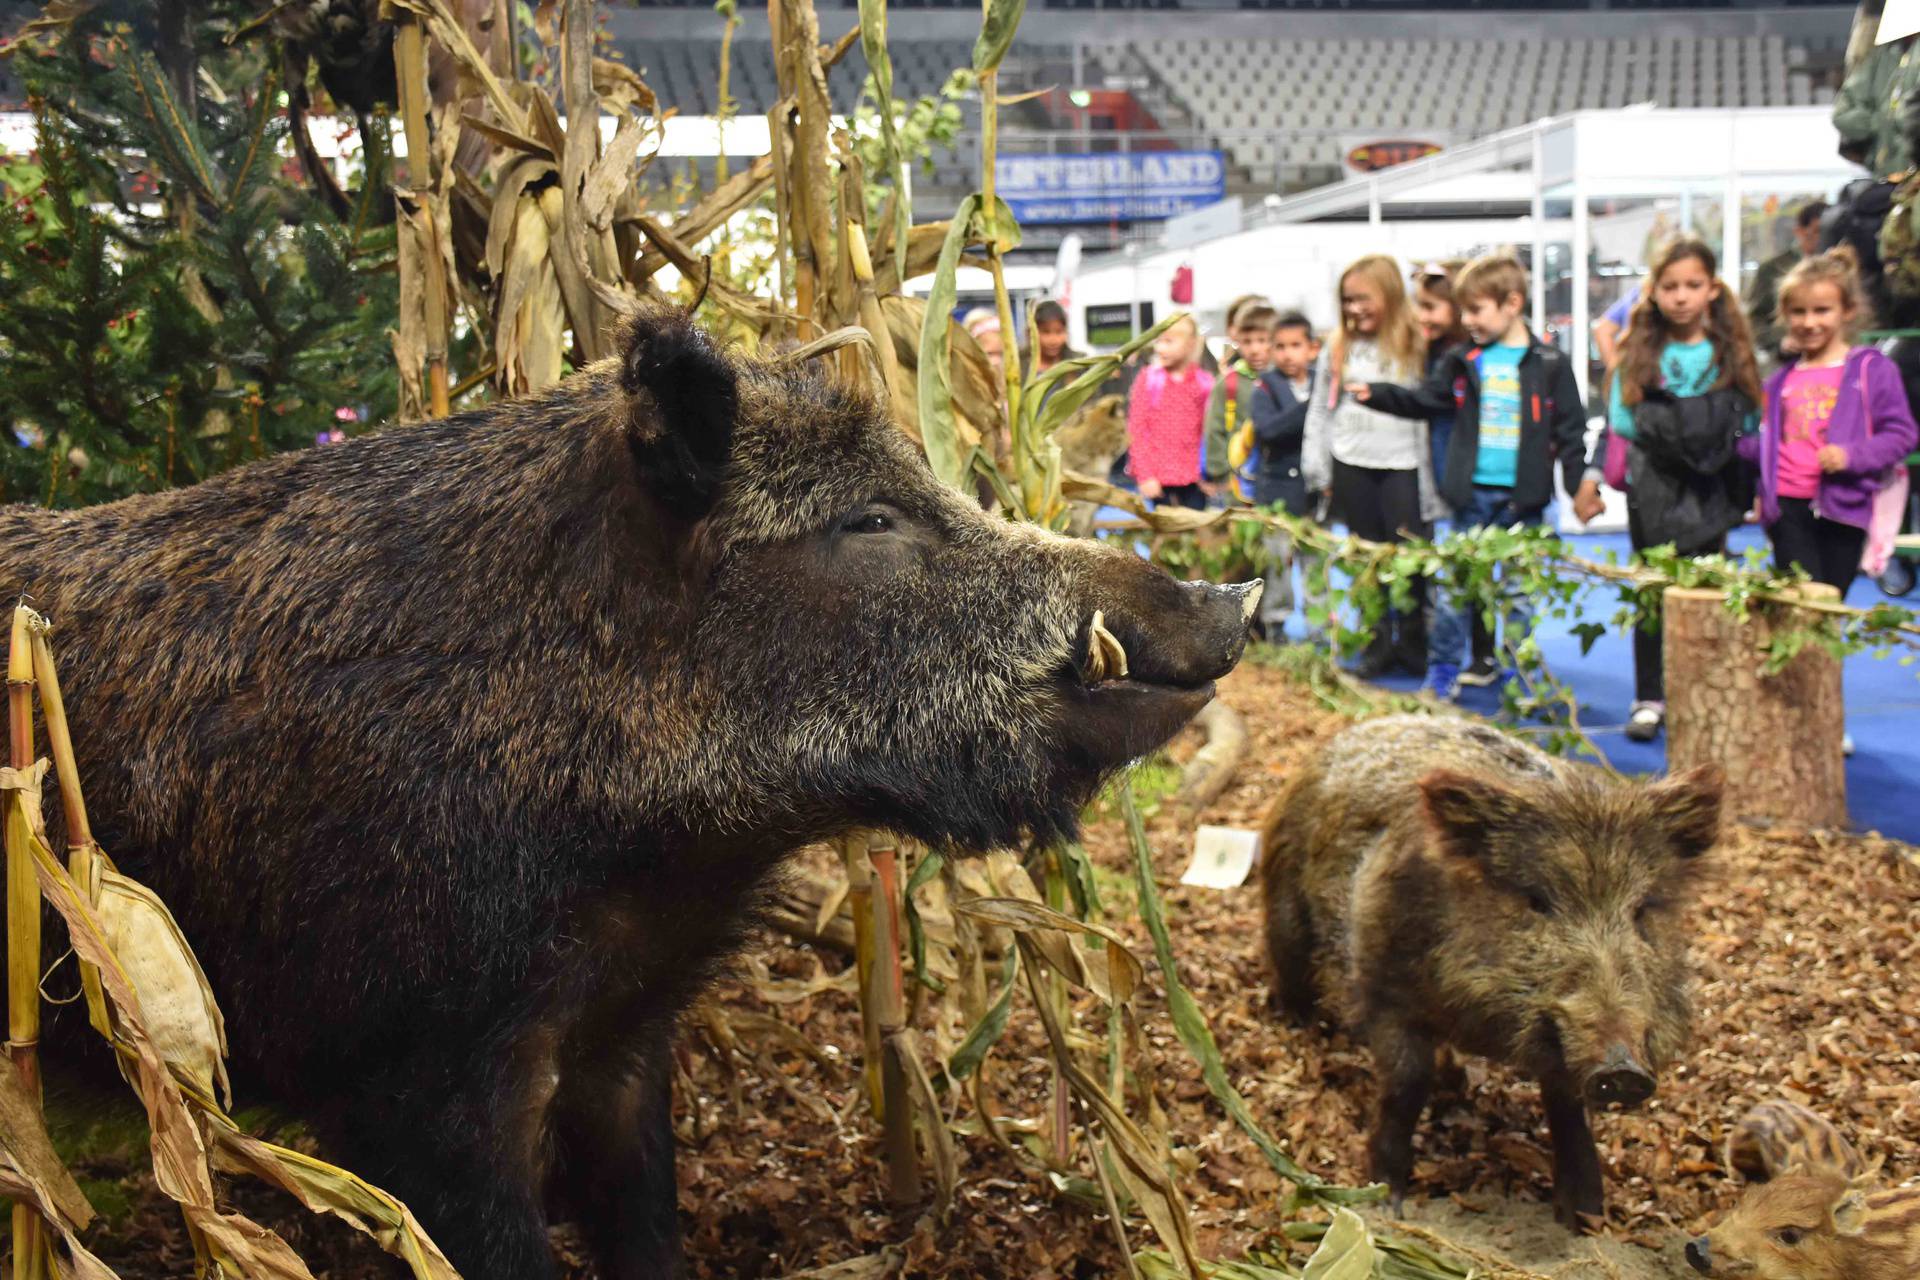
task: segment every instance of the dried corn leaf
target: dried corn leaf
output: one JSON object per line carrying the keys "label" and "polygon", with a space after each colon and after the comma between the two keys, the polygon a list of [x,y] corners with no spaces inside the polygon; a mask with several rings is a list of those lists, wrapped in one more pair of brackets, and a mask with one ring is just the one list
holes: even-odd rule
{"label": "dried corn leaf", "polygon": [[[104,993],[113,1009],[117,1046],[149,1116],[155,1182],[181,1206],[191,1229],[203,1236],[215,1258],[242,1275],[312,1280],[306,1265],[279,1236],[238,1213],[221,1213],[216,1204],[207,1149],[185,1093],[166,1066],[146,1028],[136,989],[108,942],[106,931],[37,832],[30,842],[42,895],[65,920],[76,956],[98,968]],[[450,1264],[399,1202],[342,1170],[242,1135],[209,1094],[193,1099],[223,1145],[257,1162],[274,1161],[279,1176],[261,1174],[304,1199],[313,1195],[316,1207],[330,1208],[409,1264],[417,1280],[458,1280]],[[388,1227],[384,1232],[367,1226],[370,1217]]]}
{"label": "dried corn leaf", "polygon": [[223,1168],[246,1171],[293,1196],[310,1211],[333,1214],[374,1239],[384,1250],[405,1262],[418,1280],[459,1280],[457,1273],[403,1202],[349,1172],[299,1152],[255,1139],[242,1131],[222,1114],[212,1113],[211,1131]]}
{"label": "dried corn leaf", "polygon": [[[42,895],[65,920],[77,958],[98,968],[103,991],[113,1010],[117,1046],[121,1049],[123,1066],[148,1112],[154,1178],[161,1191],[179,1204],[191,1230],[200,1235],[216,1261],[245,1275],[293,1280],[312,1280],[306,1265],[278,1235],[240,1214],[219,1211],[202,1136],[181,1090],[145,1029],[135,989],[108,943],[100,922],[38,832],[28,838]],[[17,794],[8,803],[21,804]]]}
{"label": "dried corn leaf", "polygon": [[432,38],[457,61],[462,78],[478,89],[509,129],[524,133],[522,112],[488,62],[472,42],[464,26],[443,0],[381,0],[382,16],[390,19],[396,11],[403,11],[425,21]]}
{"label": "dried corn leaf", "polygon": [[0,1151],[0,1193],[16,1201],[34,1206],[44,1221],[52,1224],[66,1248],[65,1269],[61,1274],[61,1280],[120,1280],[113,1271],[80,1243],[75,1226],[61,1215],[56,1198],[44,1183],[21,1170],[10,1151]]}
{"label": "dried corn leaf", "polygon": [[637,117],[622,113],[614,135],[605,151],[586,173],[580,204],[587,224],[598,231],[610,228],[617,197],[632,186],[635,157],[642,142],[650,131]]}
{"label": "dried corn leaf", "polygon": [[1370,1280],[1375,1266],[1376,1256],[1370,1233],[1361,1218],[1349,1208],[1336,1208],[1329,1228],[1305,1266],[1302,1280]]}
{"label": "dried corn leaf", "polygon": [[461,116],[461,123],[464,128],[470,129],[498,145],[556,165],[559,159],[546,144],[536,139],[487,120],[472,112],[467,112]]}
{"label": "dried corn leaf", "polygon": [[950,1211],[959,1176],[959,1163],[952,1134],[945,1122],[944,1111],[921,1058],[917,1038],[910,1027],[893,1033],[887,1040],[886,1049],[900,1064],[914,1101],[914,1119],[933,1168],[937,1193],[935,1214],[944,1219]]}
{"label": "dried corn leaf", "polygon": [[1150,1136],[1122,1109],[1118,1101],[1086,1073],[1074,1057],[1037,969],[1041,956],[1031,933],[1020,933],[1016,940],[1026,962],[1026,980],[1053,1053],[1055,1068],[1077,1097],[1096,1114],[1114,1159],[1112,1167],[1161,1240],[1193,1280],[1205,1275],[1185,1202],[1167,1167],[1167,1146],[1163,1132]]}
{"label": "dried corn leaf", "polygon": [[89,891],[105,940],[119,960],[136,994],[148,1033],[163,1060],[202,1091],[230,1106],[231,1090],[225,1066],[227,1047],[224,1021],[205,976],[183,933],[166,905],[148,887],[95,862],[98,884]]}
{"label": "dried corn leaf", "polygon": [[7,1064],[0,1068],[0,1153],[20,1180],[36,1188],[29,1198],[43,1209],[43,1215],[67,1227],[84,1228],[94,1217],[92,1206],[71,1176],[55,1150],[45,1128],[39,1099],[29,1092],[19,1072]]}
{"label": "dried corn leaf", "polygon": [[[1121,1004],[1131,999],[1144,977],[1144,968],[1118,934],[1103,926],[1063,914],[1037,901],[1018,898],[979,898],[955,904],[955,911],[1023,932],[1043,954],[1050,965],[1070,981],[1093,992],[1109,1004]],[[1100,951],[1083,951],[1072,947],[1066,938],[1073,933],[1099,938],[1107,945]]]}
{"label": "dried corn leaf", "polygon": [[552,258],[549,218],[541,209],[538,195],[522,195],[508,204],[495,203],[496,221],[502,212],[513,214],[498,289],[493,338],[496,379],[503,393],[514,397],[556,384],[562,372],[567,315]]}
{"label": "dried corn leaf", "polygon": [[625,64],[594,56],[591,61],[591,84],[595,94],[610,105],[615,112],[635,112],[642,115],[655,115],[658,110],[656,95],[638,74]]}
{"label": "dried corn leaf", "polygon": [[[672,221],[671,229],[676,238],[689,247],[697,245],[741,210],[765,193],[773,183],[775,170],[773,158],[770,154],[758,157],[749,168],[731,178]],[[669,263],[666,253],[656,248],[648,251],[630,269],[629,278],[638,284]]]}

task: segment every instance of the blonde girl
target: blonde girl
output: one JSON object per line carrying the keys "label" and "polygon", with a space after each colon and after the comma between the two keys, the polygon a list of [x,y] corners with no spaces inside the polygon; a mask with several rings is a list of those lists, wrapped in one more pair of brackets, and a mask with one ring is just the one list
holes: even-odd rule
{"label": "blonde girl", "polygon": [[1740,441],[1742,455],[1758,468],[1759,509],[1781,571],[1801,568],[1813,579],[1846,591],[1859,570],[1876,500],[1889,469],[1914,449],[1917,430],[1898,369],[1888,357],[1853,340],[1868,318],[1853,249],[1843,246],[1802,260],[1782,280],[1778,293],[1777,322],[1786,332],[1795,353],[1767,382],[1761,431]]}
{"label": "blonde girl", "polygon": [[1203,509],[1208,498],[1200,483],[1205,412],[1214,378],[1199,365],[1201,338],[1196,322],[1187,314],[1163,331],[1154,343],[1155,363],[1135,377],[1128,403],[1129,458],[1127,467],[1143,497],[1158,502]]}
{"label": "blonde girl", "polygon": [[[1351,264],[1339,278],[1340,324],[1322,357],[1303,435],[1302,473],[1309,490],[1331,494],[1334,508],[1355,535],[1381,542],[1399,541],[1408,533],[1424,536],[1443,510],[1434,484],[1427,422],[1391,416],[1364,406],[1345,390],[1348,384],[1379,382],[1416,383],[1424,371],[1425,342],[1394,258],[1372,254]],[[1425,674],[1424,582],[1414,583],[1415,601],[1407,612],[1389,609],[1370,641],[1358,671],[1365,676],[1380,675],[1396,663],[1413,676]]]}

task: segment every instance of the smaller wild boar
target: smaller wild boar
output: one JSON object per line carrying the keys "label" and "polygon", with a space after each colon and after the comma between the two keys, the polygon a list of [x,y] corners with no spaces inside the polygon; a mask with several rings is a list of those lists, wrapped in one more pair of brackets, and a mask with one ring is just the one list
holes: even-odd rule
{"label": "smaller wild boar", "polygon": [[[1062,466],[1066,471],[1102,481],[1106,480],[1114,463],[1127,447],[1128,440],[1124,396],[1109,393],[1081,407],[1053,436],[1060,450]],[[1092,537],[1098,508],[1096,503],[1075,501],[1071,505],[1067,532],[1077,537]]]}
{"label": "smaller wild boar", "polygon": [[1833,1170],[1793,1171],[1752,1188],[1718,1226],[1687,1243],[1685,1253],[1691,1267],[1702,1275],[1753,1280],[1911,1280],[1920,1274],[1920,1186],[1878,1191],[1861,1189]]}
{"label": "smaller wild boar", "polygon": [[1620,782],[1552,758],[1484,724],[1451,717],[1395,716],[1365,722],[1341,733],[1294,780],[1266,819],[1264,877],[1267,940],[1280,1008],[1304,1019],[1322,1008],[1368,1038],[1380,1083],[1379,1109],[1369,1144],[1374,1177],[1389,1184],[1396,1210],[1405,1195],[1413,1164],[1412,1133],[1431,1089],[1436,1051],[1442,1044],[1511,1064],[1539,1080],[1553,1138],[1556,1216],[1569,1227],[1603,1210],[1600,1163],[1588,1124],[1587,1107],[1642,1103],[1655,1089],[1655,1073],[1680,1050],[1691,1020],[1682,916],[1701,857],[1718,837],[1722,782],[1716,770],[1697,770],[1654,784]]}
{"label": "smaller wild boar", "polygon": [[1764,1182],[1793,1170],[1804,1172],[1820,1170],[1835,1172],[1850,1181],[1871,1173],[1871,1168],[1850,1141],[1827,1119],[1808,1108],[1784,1099],[1774,1099],[1755,1106],[1738,1121],[1729,1133],[1726,1146],[1726,1164],[1750,1182]]}

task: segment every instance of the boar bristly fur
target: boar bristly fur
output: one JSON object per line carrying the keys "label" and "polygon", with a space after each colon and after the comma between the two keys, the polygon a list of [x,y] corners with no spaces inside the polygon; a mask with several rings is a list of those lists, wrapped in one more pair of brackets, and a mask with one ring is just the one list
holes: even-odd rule
{"label": "boar bristly fur", "polygon": [[1367,1035],[1382,1093],[1371,1143],[1374,1174],[1403,1197],[1411,1171],[1413,1129],[1431,1089],[1436,1048],[1445,1045],[1507,1063],[1540,1080],[1554,1142],[1557,1211],[1567,1223],[1602,1211],[1600,1168],[1586,1117],[1588,1106],[1635,1105],[1653,1091],[1655,1074],[1681,1050],[1690,1022],[1682,915],[1702,854],[1718,838],[1719,778],[1698,772],[1651,785],[1620,783],[1550,757],[1485,725],[1453,717],[1399,716],[1370,721],[1345,731],[1304,768],[1271,811],[1264,836],[1267,938],[1280,1006],[1302,1019],[1321,1009]]}
{"label": "boar bristly fur", "polygon": [[1752,1107],[1729,1131],[1725,1151],[1725,1164],[1750,1182],[1763,1182],[1790,1170],[1835,1172],[1849,1181],[1870,1174],[1874,1169],[1832,1122],[1805,1106],[1786,1099],[1772,1099]]}
{"label": "boar bristly fur", "polygon": [[1805,1170],[1795,1169],[1751,1188],[1717,1226],[1686,1244],[1685,1253],[1690,1266],[1702,1275],[1750,1280],[1910,1280],[1920,1274],[1920,1186],[1875,1191],[1856,1185],[1833,1169]]}
{"label": "boar bristly fur", "polygon": [[[1177,583],[1129,553],[992,518],[942,484],[878,406],[810,368],[723,352],[682,316],[656,311],[636,319],[613,358],[537,397],[254,464],[193,487],[75,512],[0,510],[1,588],[52,617],[91,815],[104,846],[174,909],[226,1012],[241,1084],[264,1087],[314,1120],[329,1152],[407,1200],[468,1280],[534,1280],[550,1274],[549,1215],[577,1219],[608,1278],[650,1280],[681,1274],[669,1099],[672,1023],[740,935],[770,872],[796,846],[860,827],[886,827],[961,852],[1062,835],[1106,775],[1178,731],[1240,655],[1253,590]],[[1094,614],[1127,648],[1131,679],[1084,678]]]}

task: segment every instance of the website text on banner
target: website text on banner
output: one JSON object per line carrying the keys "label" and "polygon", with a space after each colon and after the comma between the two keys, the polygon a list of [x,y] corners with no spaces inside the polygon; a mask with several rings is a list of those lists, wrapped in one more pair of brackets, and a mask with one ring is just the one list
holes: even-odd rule
{"label": "website text on banner", "polygon": [[1217,151],[1158,151],[1139,153],[1083,153],[997,156],[995,163],[996,191],[1022,223],[1074,222],[1163,218],[1218,202],[1226,196],[1224,155]]}

